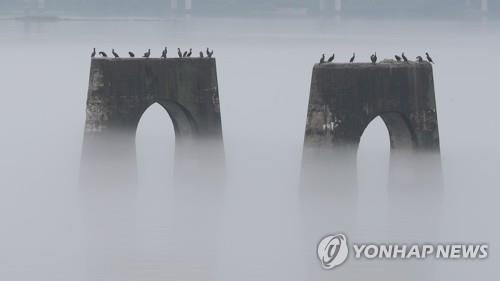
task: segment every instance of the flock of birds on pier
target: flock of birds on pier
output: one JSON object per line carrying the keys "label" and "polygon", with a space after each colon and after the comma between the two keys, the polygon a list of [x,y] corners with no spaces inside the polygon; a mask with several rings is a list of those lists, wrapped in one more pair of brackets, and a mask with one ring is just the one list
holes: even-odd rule
{"label": "flock of birds on pier", "polygon": [[[192,57],[193,51],[192,53],[192,48],[191,48],[187,51],[182,52],[180,48],[177,48],[178,56],[180,58],[188,58]],[[201,51],[199,53],[199,57],[202,58],[206,57],[209,58],[213,57],[214,51],[207,48],[205,52]],[[98,55],[102,57],[107,58],[108,56],[106,52],[100,50],[97,54],[96,48],[93,48],[91,55],[92,59]],[[166,59],[167,57],[168,51],[167,47],[164,47],[161,54],[161,58]],[[151,49],[148,49],[148,51],[144,53],[142,57],[145,58],[150,58],[151,56]],[[112,49],[111,55],[112,54],[114,58],[120,58],[119,54],[114,50],[116,49]],[[135,58],[136,56],[133,52],[129,51],[128,54],[130,58]]]}
{"label": "flock of birds on pier", "polygon": [[[192,57],[192,48],[187,51],[182,52],[180,48],[177,48],[177,54],[179,58],[188,58]],[[329,63],[333,63],[335,56],[334,52],[327,60],[325,54],[322,55],[320,59],[320,64]],[[201,51],[199,53],[199,58],[204,58],[205,56],[209,58],[213,57],[214,51],[207,48],[205,52]],[[402,56],[396,55],[394,56],[397,62],[403,62],[410,63],[404,52],[400,55]],[[105,52],[101,51],[97,54],[96,48],[94,48],[91,54],[92,59],[98,54],[102,57],[108,58],[108,56]],[[370,56],[370,59],[373,64],[376,64],[378,59],[376,52]],[[167,59],[168,50],[165,46],[161,54],[161,58]],[[148,49],[148,51],[144,53],[143,58],[151,58],[151,49]],[[434,64],[433,60],[427,52],[425,54],[428,62]],[[417,56],[416,61],[421,64],[425,59],[421,56]],[[112,48],[112,55],[116,58],[120,58],[119,54]],[[354,52],[349,61],[350,63],[354,63],[356,56]],[[130,58],[134,58],[135,56],[134,52],[129,51],[128,53]]]}
{"label": "flock of birds on pier", "polygon": [[[335,58],[335,54],[333,53],[327,60],[325,54],[322,55],[320,59],[320,64],[329,63],[333,63],[333,62]],[[394,56],[397,62],[401,62],[404,61],[405,63],[409,63],[409,61],[404,52],[400,55],[402,56],[396,55]],[[378,59],[377,54],[376,52],[370,56],[370,59],[373,64],[376,64]],[[434,64],[433,60],[427,52],[425,54],[428,62]],[[417,62],[420,63],[424,62],[424,58],[421,56],[417,56],[416,59]],[[349,61],[351,63],[355,62],[356,55],[354,52],[352,56]]]}

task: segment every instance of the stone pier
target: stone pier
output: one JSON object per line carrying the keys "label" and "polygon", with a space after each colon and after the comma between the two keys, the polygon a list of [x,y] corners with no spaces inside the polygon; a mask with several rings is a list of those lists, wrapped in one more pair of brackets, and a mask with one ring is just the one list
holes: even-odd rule
{"label": "stone pier", "polygon": [[344,185],[355,184],[357,148],[364,130],[374,118],[381,117],[389,130],[391,150],[391,174],[397,174],[396,170],[402,162],[397,160],[404,159],[404,163],[417,163],[422,155],[432,155],[433,163],[440,167],[440,148],[432,64],[425,62],[398,63],[393,61],[385,61],[377,64],[365,63],[337,63],[315,64],[313,71],[303,153],[303,176],[310,180],[330,178],[334,181],[345,179]]}
{"label": "stone pier", "polygon": [[82,159],[82,179],[104,179],[122,183],[134,182],[136,176],[135,133],[142,114],[154,103],[160,104],[169,114],[173,122],[176,138],[176,169],[186,176],[197,170],[209,170],[210,166],[223,166],[223,142],[216,67],[215,58],[174,58],[170,59],[144,58],[93,58],[91,64]]}

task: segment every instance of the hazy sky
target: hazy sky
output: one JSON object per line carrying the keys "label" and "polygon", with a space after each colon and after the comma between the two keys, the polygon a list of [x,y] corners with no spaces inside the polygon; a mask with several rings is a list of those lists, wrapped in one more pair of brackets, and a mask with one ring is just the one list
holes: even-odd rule
{"label": "hazy sky", "polygon": [[[496,16],[500,10],[500,1],[494,0],[442,0],[438,1],[428,0],[413,1],[407,0],[379,0],[375,1],[357,0],[342,0],[342,14],[361,17],[385,16],[398,17],[410,16],[421,17],[464,17],[476,15],[486,8],[491,16]],[[111,15],[144,16],[161,16],[168,13],[171,0],[36,0],[3,0],[0,6],[2,13],[22,12],[27,7],[44,7],[46,12],[62,15]],[[297,15],[305,12],[310,15],[317,15],[322,7],[325,13],[334,13],[336,0],[200,0],[188,0],[194,14],[206,15],[261,15],[282,13],[287,9],[296,9],[293,13],[289,10],[287,15]],[[185,7],[185,0],[178,0],[178,7]]]}

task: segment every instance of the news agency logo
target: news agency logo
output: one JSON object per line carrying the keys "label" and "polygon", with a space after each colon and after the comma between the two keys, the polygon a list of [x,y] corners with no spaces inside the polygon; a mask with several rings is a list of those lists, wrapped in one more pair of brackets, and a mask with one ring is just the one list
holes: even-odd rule
{"label": "news agency logo", "polygon": [[369,243],[353,243],[350,249],[347,237],[343,234],[336,234],[334,235],[329,235],[320,240],[317,247],[317,254],[323,269],[330,270],[342,265],[347,259],[351,250],[354,254],[354,260],[362,259],[369,260],[381,259],[382,260],[421,260],[429,258],[433,258],[437,260],[456,260],[460,259],[467,260],[483,260],[489,257],[489,245],[484,243],[480,244],[466,244],[462,243],[446,244],[407,244],[387,243],[383,244]]}
{"label": "news agency logo", "polygon": [[348,251],[347,239],[344,234],[339,234],[335,235],[329,235],[323,238],[319,243],[317,249],[318,258],[320,259],[322,267],[325,269],[332,269],[344,263],[347,259],[349,250]]}

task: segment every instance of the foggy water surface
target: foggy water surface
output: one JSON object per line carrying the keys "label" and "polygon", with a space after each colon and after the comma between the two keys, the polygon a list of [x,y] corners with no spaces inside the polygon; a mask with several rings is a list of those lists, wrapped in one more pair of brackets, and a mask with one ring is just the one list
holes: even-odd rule
{"label": "foggy water surface", "polygon": [[[500,44],[500,25],[496,22],[340,21],[316,20],[193,19],[162,22],[80,22],[30,23],[2,21],[0,25],[0,80],[2,85],[0,187],[0,280],[295,280],[343,278],[381,280],[452,280],[491,279],[496,271],[499,229],[494,216],[500,211],[496,200],[500,183],[498,160],[500,156],[497,105],[500,100],[497,87],[499,58],[496,53]],[[357,196],[346,209],[339,208],[340,200],[334,197],[321,212],[303,210],[299,193],[300,164],[312,67],[322,54],[336,52],[338,61],[347,61],[355,51],[359,60],[367,61],[373,51],[383,60],[403,51],[411,58],[429,51],[436,62],[434,73],[442,152],[444,187],[440,198],[410,198],[395,211],[398,202],[390,202],[387,186],[389,147],[388,133],[381,120],[376,120],[366,131],[358,154],[359,180]],[[140,55],[150,47],[158,57],[165,44],[173,57],[177,47],[198,49],[214,48],[217,62],[226,158],[226,183],[222,186],[195,186],[180,188],[173,183],[174,131],[167,113],[159,106],[151,107],[142,118],[137,135],[139,187],[133,190],[114,188],[90,191],[79,188],[78,179],[91,51],[93,47],[110,52],[113,47],[124,56],[130,49]],[[316,243],[327,233],[345,232],[352,242],[451,242],[490,243],[491,258],[485,261],[403,261],[371,262],[351,261],[335,271],[322,271],[315,257]]]}

